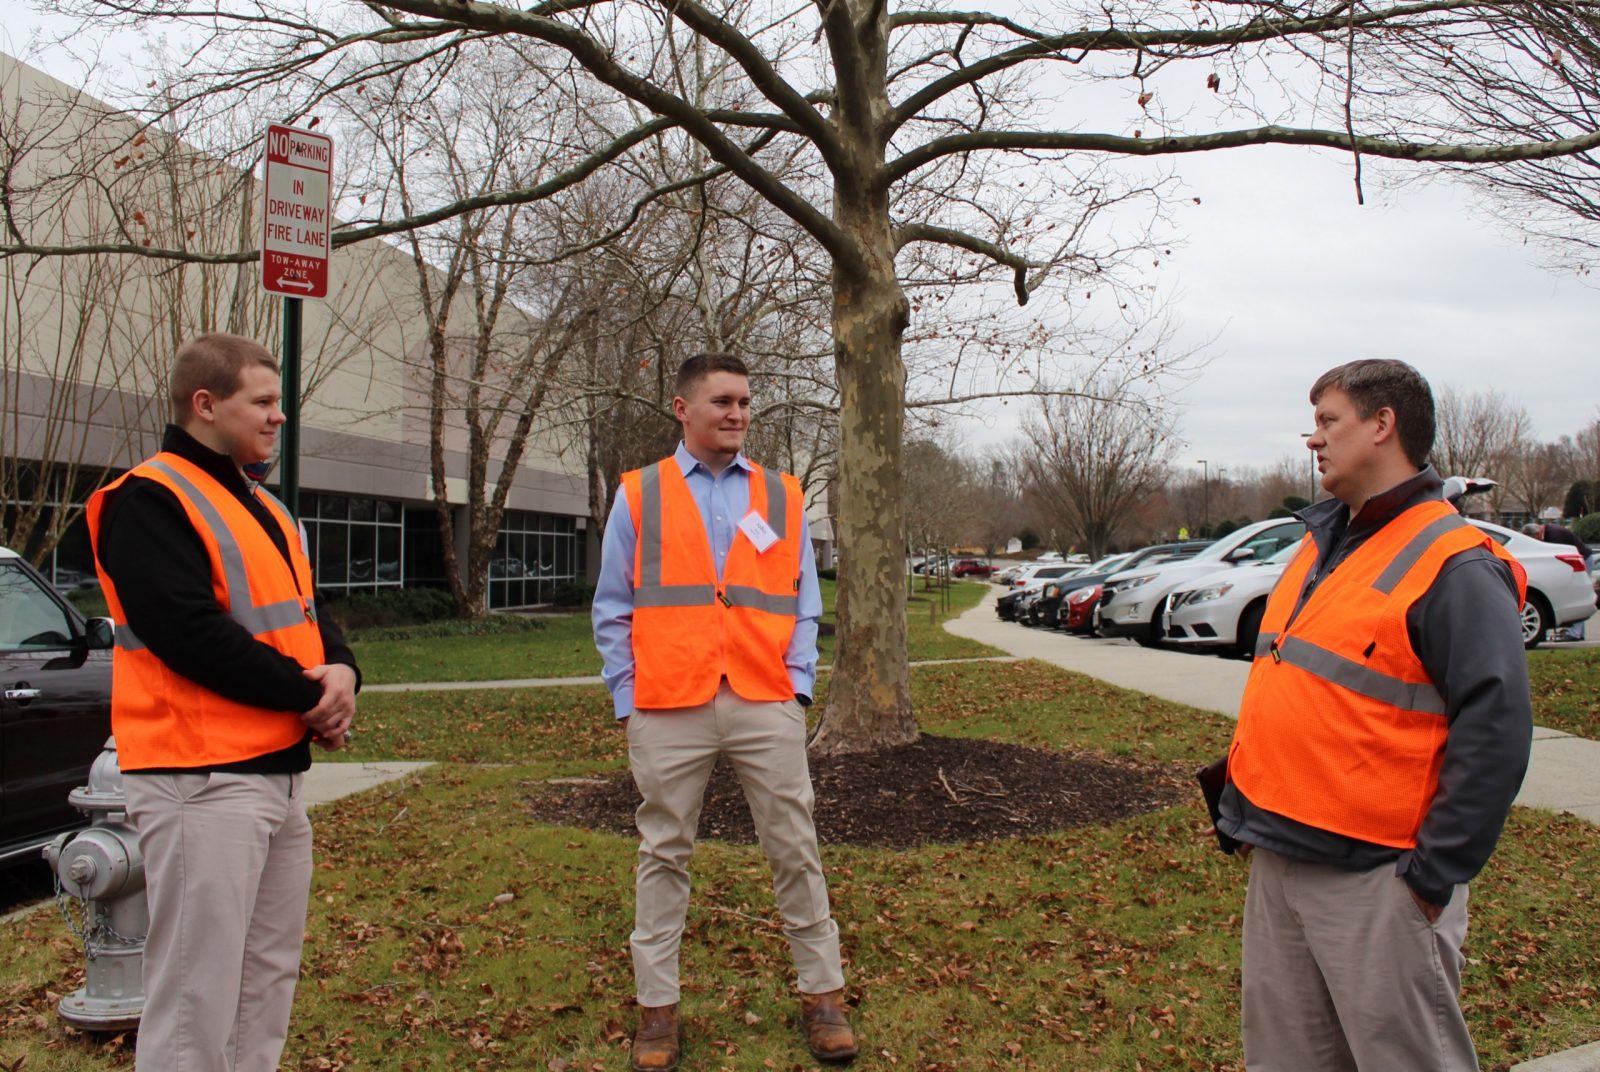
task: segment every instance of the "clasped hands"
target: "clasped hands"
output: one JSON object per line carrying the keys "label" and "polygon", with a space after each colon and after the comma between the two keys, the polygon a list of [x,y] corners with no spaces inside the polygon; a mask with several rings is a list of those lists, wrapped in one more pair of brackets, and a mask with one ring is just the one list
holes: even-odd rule
{"label": "clasped hands", "polygon": [[334,663],[303,670],[303,676],[321,686],[323,695],[315,707],[301,715],[302,722],[312,730],[319,745],[329,751],[337,750],[344,745],[355,713],[355,692],[357,678],[353,668],[341,663]]}

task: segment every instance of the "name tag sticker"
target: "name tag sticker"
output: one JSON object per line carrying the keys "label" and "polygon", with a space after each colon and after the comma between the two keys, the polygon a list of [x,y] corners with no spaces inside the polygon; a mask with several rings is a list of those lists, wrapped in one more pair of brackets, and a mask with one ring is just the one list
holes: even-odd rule
{"label": "name tag sticker", "polygon": [[765,552],[778,541],[779,537],[764,518],[757,512],[753,510],[741,520],[738,526],[759,552]]}

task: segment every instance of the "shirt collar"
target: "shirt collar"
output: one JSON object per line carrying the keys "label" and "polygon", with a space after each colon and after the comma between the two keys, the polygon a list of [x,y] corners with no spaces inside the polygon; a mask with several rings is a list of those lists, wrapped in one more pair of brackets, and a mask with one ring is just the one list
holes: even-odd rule
{"label": "shirt collar", "polygon": [[[710,471],[688,451],[684,442],[680,440],[673,456],[680,469],[681,473],[686,477],[697,467],[705,471],[710,475]],[[730,467],[737,467],[749,472],[753,471],[753,466],[741,452],[736,454]]]}
{"label": "shirt collar", "polygon": [[1336,498],[1330,498],[1300,511],[1296,514],[1313,532],[1343,529],[1346,525],[1359,531],[1376,530],[1406,510],[1423,502],[1442,498],[1442,481],[1431,464],[1395,486],[1368,499],[1359,512],[1351,517],[1347,506]]}
{"label": "shirt collar", "polygon": [[244,497],[252,494],[255,484],[247,481],[230,456],[215,451],[203,444],[180,426],[170,423],[166,429],[161,450],[175,454],[194,464],[210,475],[236,496]]}

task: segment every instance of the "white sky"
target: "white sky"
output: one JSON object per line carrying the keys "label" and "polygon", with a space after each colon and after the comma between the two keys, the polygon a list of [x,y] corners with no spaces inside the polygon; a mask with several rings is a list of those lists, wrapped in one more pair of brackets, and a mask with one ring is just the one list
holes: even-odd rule
{"label": "white sky", "polygon": [[[1600,289],[1540,266],[1540,252],[1496,224],[1461,187],[1440,181],[1391,188],[1369,180],[1366,206],[1356,205],[1349,158],[1329,151],[1267,147],[1187,155],[1173,162],[1187,195],[1202,201],[1175,214],[1180,241],[1160,271],[1182,345],[1206,347],[1211,362],[1175,396],[1180,405],[1181,465],[1266,466],[1302,451],[1300,433],[1311,429],[1306,391],[1320,371],[1356,357],[1397,357],[1415,364],[1437,388],[1448,383],[1463,391],[1498,390],[1527,408],[1538,436],[1570,434],[1600,415]],[[989,418],[967,422],[966,441],[981,446],[1010,439],[1026,403],[986,407]],[[0,31],[0,49],[21,56],[40,15],[11,11]],[[67,82],[77,78],[70,62],[25,57]]]}

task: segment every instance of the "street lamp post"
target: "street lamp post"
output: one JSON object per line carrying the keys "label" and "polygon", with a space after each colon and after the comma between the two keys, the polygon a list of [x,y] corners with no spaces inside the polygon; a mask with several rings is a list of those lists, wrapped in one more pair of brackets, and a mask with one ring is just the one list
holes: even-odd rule
{"label": "street lamp post", "polygon": [[1203,526],[1208,535],[1210,530],[1209,519],[1209,470],[1208,459],[1198,459],[1197,464],[1203,465]]}

